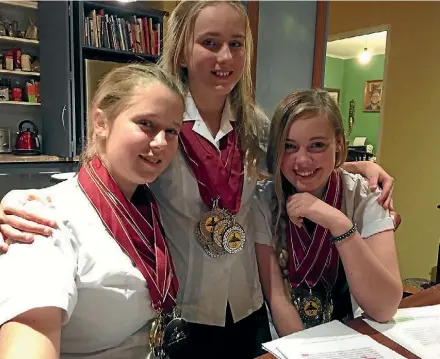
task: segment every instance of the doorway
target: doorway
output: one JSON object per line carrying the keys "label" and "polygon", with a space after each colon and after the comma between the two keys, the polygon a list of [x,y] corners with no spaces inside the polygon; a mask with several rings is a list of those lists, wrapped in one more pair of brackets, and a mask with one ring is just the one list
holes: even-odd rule
{"label": "doorway", "polygon": [[344,127],[349,150],[348,161],[363,160],[369,160],[376,161],[380,146],[381,131],[383,120],[381,115],[384,105],[385,72],[387,39],[388,33],[387,29],[366,29],[349,34],[343,34],[330,36],[327,43],[324,82],[324,88],[332,95],[339,105],[344,123]]}

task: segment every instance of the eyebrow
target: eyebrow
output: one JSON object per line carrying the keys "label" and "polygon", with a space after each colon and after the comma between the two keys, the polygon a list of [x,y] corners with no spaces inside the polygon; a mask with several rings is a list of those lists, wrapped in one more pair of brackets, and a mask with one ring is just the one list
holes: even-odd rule
{"label": "eyebrow", "polygon": [[324,136],[316,136],[311,138],[310,137],[310,141],[317,140],[325,140],[328,138]]}
{"label": "eyebrow", "polygon": [[[207,31],[209,32],[202,33],[198,36],[200,37],[207,36],[220,37],[222,34],[218,32]],[[232,38],[245,38],[245,35],[241,33],[237,33],[232,35]]]}
{"label": "eyebrow", "polygon": [[[323,136],[316,136],[311,138],[310,137],[309,141],[320,140],[327,140],[327,137]],[[294,139],[286,138],[286,141],[295,142],[295,140]]]}

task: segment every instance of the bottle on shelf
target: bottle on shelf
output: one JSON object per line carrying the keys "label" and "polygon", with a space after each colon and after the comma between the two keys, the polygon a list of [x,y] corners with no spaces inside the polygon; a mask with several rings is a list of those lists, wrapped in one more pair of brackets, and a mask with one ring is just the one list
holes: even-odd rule
{"label": "bottle on shelf", "polygon": [[19,81],[16,81],[16,83],[13,89],[12,90],[12,99],[13,101],[17,101],[19,102],[23,101],[22,89],[21,89]]}

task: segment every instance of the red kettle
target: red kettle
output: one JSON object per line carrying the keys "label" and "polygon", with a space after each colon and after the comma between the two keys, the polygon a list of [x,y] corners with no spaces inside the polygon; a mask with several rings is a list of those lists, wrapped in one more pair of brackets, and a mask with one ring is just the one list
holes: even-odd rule
{"label": "red kettle", "polygon": [[[24,120],[19,123],[16,141],[15,144],[15,148],[16,152],[21,153],[25,152],[31,154],[35,154],[40,153],[40,142],[38,136],[38,129],[35,123],[29,120]],[[25,125],[30,125],[30,127],[25,127]]]}

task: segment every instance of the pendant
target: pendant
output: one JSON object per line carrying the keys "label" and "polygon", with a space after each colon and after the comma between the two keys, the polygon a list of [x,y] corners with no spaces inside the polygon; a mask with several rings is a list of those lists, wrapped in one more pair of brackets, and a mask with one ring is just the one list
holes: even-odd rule
{"label": "pendant", "polygon": [[189,332],[189,328],[188,324],[182,317],[177,317],[172,319],[166,326],[164,331],[162,348],[167,357],[176,353],[182,350],[186,343],[188,338]]}
{"label": "pendant", "polygon": [[211,239],[216,225],[227,216],[226,212],[223,210],[218,208],[214,205],[213,209],[203,214],[199,223],[199,226],[201,234],[206,237]]}
{"label": "pendant", "polygon": [[223,248],[223,236],[226,230],[231,227],[232,223],[232,222],[229,218],[225,218],[225,219],[220,220],[215,227],[213,234],[213,240],[216,245],[220,248]]}
{"label": "pendant", "polygon": [[203,235],[202,234],[200,230],[200,226],[198,224],[195,228],[194,234],[197,240],[204,246],[208,245],[212,243],[212,239]]}
{"label": "pendant", "polygon": [[150,347],[153,351],[154,355],[159,358],[161,357],[161,350],[163,339],[164,332],[163,331],[163,326],[164,320],[162,315],[160,315],[156,318],[155,318],[152,324],[149,335],[149,341]]}
{"label": "pendant", "polygon": [[222,240],[223,249],[227,252],[233,254],[239,252],[243,248],[246,238],[245,232],[241,225],[235,222],[224,232]]}

